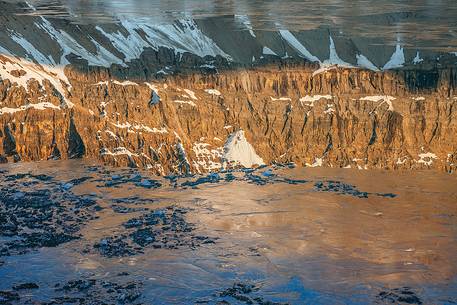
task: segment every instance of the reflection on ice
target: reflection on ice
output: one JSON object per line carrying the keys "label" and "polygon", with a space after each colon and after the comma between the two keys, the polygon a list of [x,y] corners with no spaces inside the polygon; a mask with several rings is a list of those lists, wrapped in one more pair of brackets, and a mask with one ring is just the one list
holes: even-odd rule
{"label": "reflection on ice", "polygon": [[[130,169],[114,169],[72,161],[59,161],[3,166],[0,178],[0,217],[1,221],[0,258],[0,296],[20,305],[29,300],[62,302],[64,296],[70,300],[81,298],[89,304],[101,299],[133,304],[145,303],[162,304],[215,304],[223,301],[233,304],[254,302],[260,304],[313,304],[408,303],[412,304],[451,303],[457,301],[455,224],[457,180],[453,176],[422,171],[416,174],[344,169],[292,168],[288,166],[229,172],[193,177],[152,177],[146,172]],[[64,233],[69,239],[59,239]]]}

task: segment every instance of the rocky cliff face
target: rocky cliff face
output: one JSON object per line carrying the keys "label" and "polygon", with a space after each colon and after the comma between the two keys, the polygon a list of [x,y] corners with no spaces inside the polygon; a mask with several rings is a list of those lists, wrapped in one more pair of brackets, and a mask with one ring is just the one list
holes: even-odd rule
{"label": "rocky cliff face", "polygon": [[[3,14],[1,21],[5,26],[0,32],[0,162],[34,161],[51,159],[90,158],[102,160],[108,164],[148,168],[159,174],[215,171],[231,165],[251,166],[264,164],[293,162],[301,166],[325,166],[358,168],[411,169],[431,168],[451,172],[455,171],[457,162],[457,72],[455,54],[443,54],[438,58],[418,61],[406,60],[403,48],[397,47],[383,71],[354,48],[351,52],[330,35],[327,55],[315,56],[308,51],[303,40],[299,41],[291,32],[281,31],[267,39],[265,33],[254,35],[255,41],[247,42],[249,61],[220,37],[210,37],[204,26],[182,21],[172,27],[145,26],[141,28],[125,22],[120,25],[82,27],[59,21],[33,17],[15,18]],[[267,40],[270,44],[268,48],[261,47]],[[30,37],[30,27],[37,33]],[[252,30],[245,33],[252,38]],[[376,63],[383,59],[373,57]]]}
{"label": "rocky cliff face", "polygon": [[[48,83],[42,85],[35,81],[29,82],[28,90],[5,81],[0,84],[1,107],[0,122],[1,156],[12,161],[29,161],[62,158],[91,158],[100,159],[110,164],[145,167],[162,174],[172,172],[205,172],[218,169],[234,160],[226,158],[231,136],[242,129],[243,134],[237,134],[238,140],[252,145],[254,152],[240,147],[238,153],[250,157],[255,153],[261,159],[256,164],[284,163],[293,162],[302,166],[331,166],[338,167],[403,169],[432,168],[449,171],[455,171],[457,152],[457,99],[453,94],[455,87],[455,70],[376,72],[362,70],[336,68],[316,75],[311,64],[273,66],[229,71],[215,74],[189,74],[170,77],[161,81],[117,81],[110,78],[109,70],[84,72],[68,67],[66,73],[72,88],[67,102],[73,107],[64,106],[63,99]],[[420,81],[423,73],[437,75],[432,85]]]}

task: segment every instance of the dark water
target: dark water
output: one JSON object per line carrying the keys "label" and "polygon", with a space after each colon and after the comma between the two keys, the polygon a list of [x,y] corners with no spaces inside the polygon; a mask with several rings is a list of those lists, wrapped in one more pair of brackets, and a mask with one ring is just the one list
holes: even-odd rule
{"label": "dark water", "polygon": [[275,30],[279,28],[293,30],[305,30],[323,27],[330,27],[350,36],[382,38],[385,43],[394,44],[397,40],[425,48],[455,51],[457,44],[457,1],[451,0],[434,1],[426,0],[404,1],[383,0],[379,1],[363,0],[350,1],[334,0],[317,1],[313,0],[300,1],[296,0],[267,1],[249,0],[213,0],[209,1],[193,0],[180,1],[176,0],[114,0],[110,1],[100,0],[62,0],[58,1],[40,0],[30,0],[29,3],[37,10],[23,9],[25,14],[70,18],[75,22],[111,22],[121,18],[143,19],[148,22],[164,22],[179,18],[204,18],[217,16],[240,15],[247,15],[254,30]]}
{"label": "dark water", "polygon": [[[457,300],[457,218],[457,179],[453,176],[429,172],[401,173],[336,169],[305,169],[277,168],[214,174],[206,176],[158,178],[142,171],[127,169],[113,169],[77,161],[67,162],[58,161],[13,165],[0,168],[0,214],[2,229],[0,239],[0,296],[20,297],[13,304],[26,304],[53,301],[57,304],[98,304],[100,300],[117,304],[242,304],[336,304],[455,304]],[[63,231],[76,238],[69,241],[43,238],[54,232]],[[31,283],[39,287],[20,289],[20,285]],[[11,229],[11,222],[20,225]],[[33,232],[40,234],[30,239]]]}

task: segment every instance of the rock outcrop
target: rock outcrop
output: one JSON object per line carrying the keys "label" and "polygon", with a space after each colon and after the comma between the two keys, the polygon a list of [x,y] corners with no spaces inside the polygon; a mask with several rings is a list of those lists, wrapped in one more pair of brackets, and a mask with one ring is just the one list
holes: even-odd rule
{"label": "rock outcrop", "polygon": [[[72,107],[58,107],[62,100],[50,88],[31,81],[28,89],[3,81],[0,85],[1,106],[0,127],[1,155],[13,161],[28,161],[79,157],[100,159],[109,164],[150,168],[160,174],[172,172],[204,172],[220,169],[226,156],[224,148],[232,135],[241,130],[257,155],[267,164],[293,162],[301,166],[324,166],[361,168],[408,169],[431,168],[447,171],[455,171],[457,152],[457,99],[455,95],[455,69],[450,68],[425,71],[404,70],[385,72],[337,68],[316,75],[314,65],[304,62],[300,65],[286,63],[242,70],[232,70],[211,74],[193,73],[176,75],[159,81],[142,79],[126,81],[113,80],[107,68],[82,73],[78,68],[67,67],[66,73],[72,89],[68,99]],[[437,75],[432,87],[428,81],[420,81],[423,73]]]}

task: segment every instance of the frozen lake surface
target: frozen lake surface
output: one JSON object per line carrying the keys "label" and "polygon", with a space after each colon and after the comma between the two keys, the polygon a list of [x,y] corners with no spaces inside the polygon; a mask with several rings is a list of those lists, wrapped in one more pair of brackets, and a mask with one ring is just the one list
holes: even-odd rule
{"label": "frozen lake surface", "polygon": [[300,169],[287,166],[189,177],[155,177],[136,169],[114,169],[79,161],[58,161],[54,162],[24,163],[0,167],[0,297],[16,304],[56,303],[99,304],[100,300],[123,304],[362,304],[370,303],[451,304],[457,302],[456,260],[457,246],[457,180],[455,176],[430,172],[394,172],[341,169]]}

